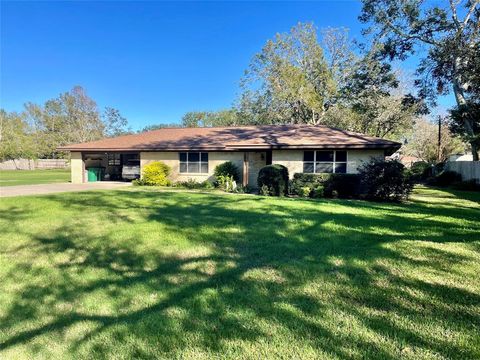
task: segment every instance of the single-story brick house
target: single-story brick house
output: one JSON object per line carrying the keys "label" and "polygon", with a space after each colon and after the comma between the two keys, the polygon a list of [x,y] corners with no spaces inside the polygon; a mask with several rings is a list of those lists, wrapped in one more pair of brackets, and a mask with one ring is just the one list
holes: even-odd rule
{"label": "single-story brick house", "polygon": [[86,169],[93,166],[103,166],[108,179],[118,178],[124,164],[137,162],[141,168],[152,161],[162,161],[172,168],[172,181],[185,181],[191,178],[199,182],[212,178],[215,167],[222,162],[231,161],[237,165],[242,176],[241,183],[255,186],[258,173],[263,166],[270,164],[281,164],[287,167],[291,177],[295,173],[356,173],[359,166],[373,157],[384,157],[390,155],[401,147],[400,143],[356,133],[323,126],[303,125],[270,125],[262,126],[187,128],[167,128],[136,134],[65,146],[58,149],[71,152],[71,182],[76,183],[87,182]]}

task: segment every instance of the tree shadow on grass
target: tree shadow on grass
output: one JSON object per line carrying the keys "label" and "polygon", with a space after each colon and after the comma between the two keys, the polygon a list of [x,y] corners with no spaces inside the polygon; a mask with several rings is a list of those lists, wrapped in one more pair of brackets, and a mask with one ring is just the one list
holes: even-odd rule
{"label": "tree shadow on grass", "polygon": [[[106,358],[122,348],[126,357],[181,356],[186,349],[195,349],[210,354],[244,355],[242,349],[232,350],[232,343],[270,343],[271,350],[290,351],[289,356],[301,356],[301,351],[310,348],[328,357],[398,358],[405,343],[421,352],[439,354],[451,358],[475,358],[479,350],[417,330],[411,323],[397,320],[422,321],[441,327],[444,322],[454,324],[459,333],[468,333],[472,323],[480,323],[480,318],[475,306],[480,302],[479,294],[451,285],[430,283],[415,277],[406,270],[389,268],[395,265],[449,274],[453,265],[471,262],[471,257],[427,246],[422,247],[420,256],[397,244],[406,241],[442,243],[457,242],[478,242],[480,226],[472,220],[477,209],[436,209],[419,202],[407,206],[379,204],[356,201],[316,202],[213,195],[143,192],[108,192],[46,197],[47,201],[74,213],[94,210],[98,216],[111,220],[115,226],[136,226],[139,233],[143,231],[141,225],[158,225],[162,231],[149,236],[155,240],[145,248],[140,236],[116,241],[114,227],[106,230],[88,229],[83,222],[63,223],[50,233],[29,233],[21,227],[22,211],[5,212],[11,232],[26,233],[31,240],[30,249],[38,259],[48,259],[51,263],[32,266],[28,261],[18,261],[5,278],[22,285],[15,291],[0,324],[1,337],[0,349],[6,350],[19,345],[27,345],[43,335],[62,341],[69,329],[86,324],[92,324],[66,345],[72,356],[87,353]],[[163,251],[168,236],[185,239],[190,246],[172,253]],[[281,341],[296,341],[296,346],[275,345],[275,336]],[[411,217],[412,212],[431,218],[428,224],[421,218]],[[454,222],[455,218],[464,219],[468,224]],[[38,279],[50,280],[50,284],[38,283]],[[332,325],[337,321],[344,322],[340,327]]]}

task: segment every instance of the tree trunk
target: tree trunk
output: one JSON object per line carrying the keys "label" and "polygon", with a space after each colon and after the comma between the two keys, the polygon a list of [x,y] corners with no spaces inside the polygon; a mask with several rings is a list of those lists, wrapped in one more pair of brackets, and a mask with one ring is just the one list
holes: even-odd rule
{"label": "tree trunk", "polygon": [[479,161],[479,149],[476,143],[471,143],[472,157],[474,162],[475,161]]}
{"label": "tree trunk", "polygon": [[[458,75],[454,77],[453,84],[453,89],[456,101],[458,106],[466,105],[467,102],[465,98],[462,85]],[[464,126],[467,133],[473,138],[475,135],[473,129],[473,125],[467,117],[464,122]],[[473,140],[470,143],[472,153],[473,161],[479,161],[478,148],[477,144]]]}

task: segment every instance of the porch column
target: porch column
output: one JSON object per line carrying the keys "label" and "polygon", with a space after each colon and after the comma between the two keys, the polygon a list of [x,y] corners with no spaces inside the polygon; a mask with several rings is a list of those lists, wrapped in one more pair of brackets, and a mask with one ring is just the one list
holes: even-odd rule
{"label": "porch column", "polygon": [[85,164],[85,158],[83,152],[82,154],[82,183],[83,183],[87,182],[87,178],[86,180],[85,176],[86,169]]}
{"label": "porch column", "polygon": [[249,169],[249,154],[248,152],[244,152],[243,171],[243,177],[242,182],[243,186],[247,186],[248,185]]}
{"label": "porch column", "polygon": [[71,182],[76,184],[85,182],[84,181],[84,172],[85,170],[84,157],[82,152],[71,152],[71,158],[70,162],[71,172]]}

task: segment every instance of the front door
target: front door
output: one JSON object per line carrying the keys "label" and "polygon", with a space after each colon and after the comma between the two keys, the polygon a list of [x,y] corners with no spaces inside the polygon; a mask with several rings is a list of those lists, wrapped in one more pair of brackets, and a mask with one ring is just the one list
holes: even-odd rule
{"label": "front door", "polygon": [[248,185],[252,187],[257,187],[257,180],[260,169],[266,166],[266,152],[248,152]]}

